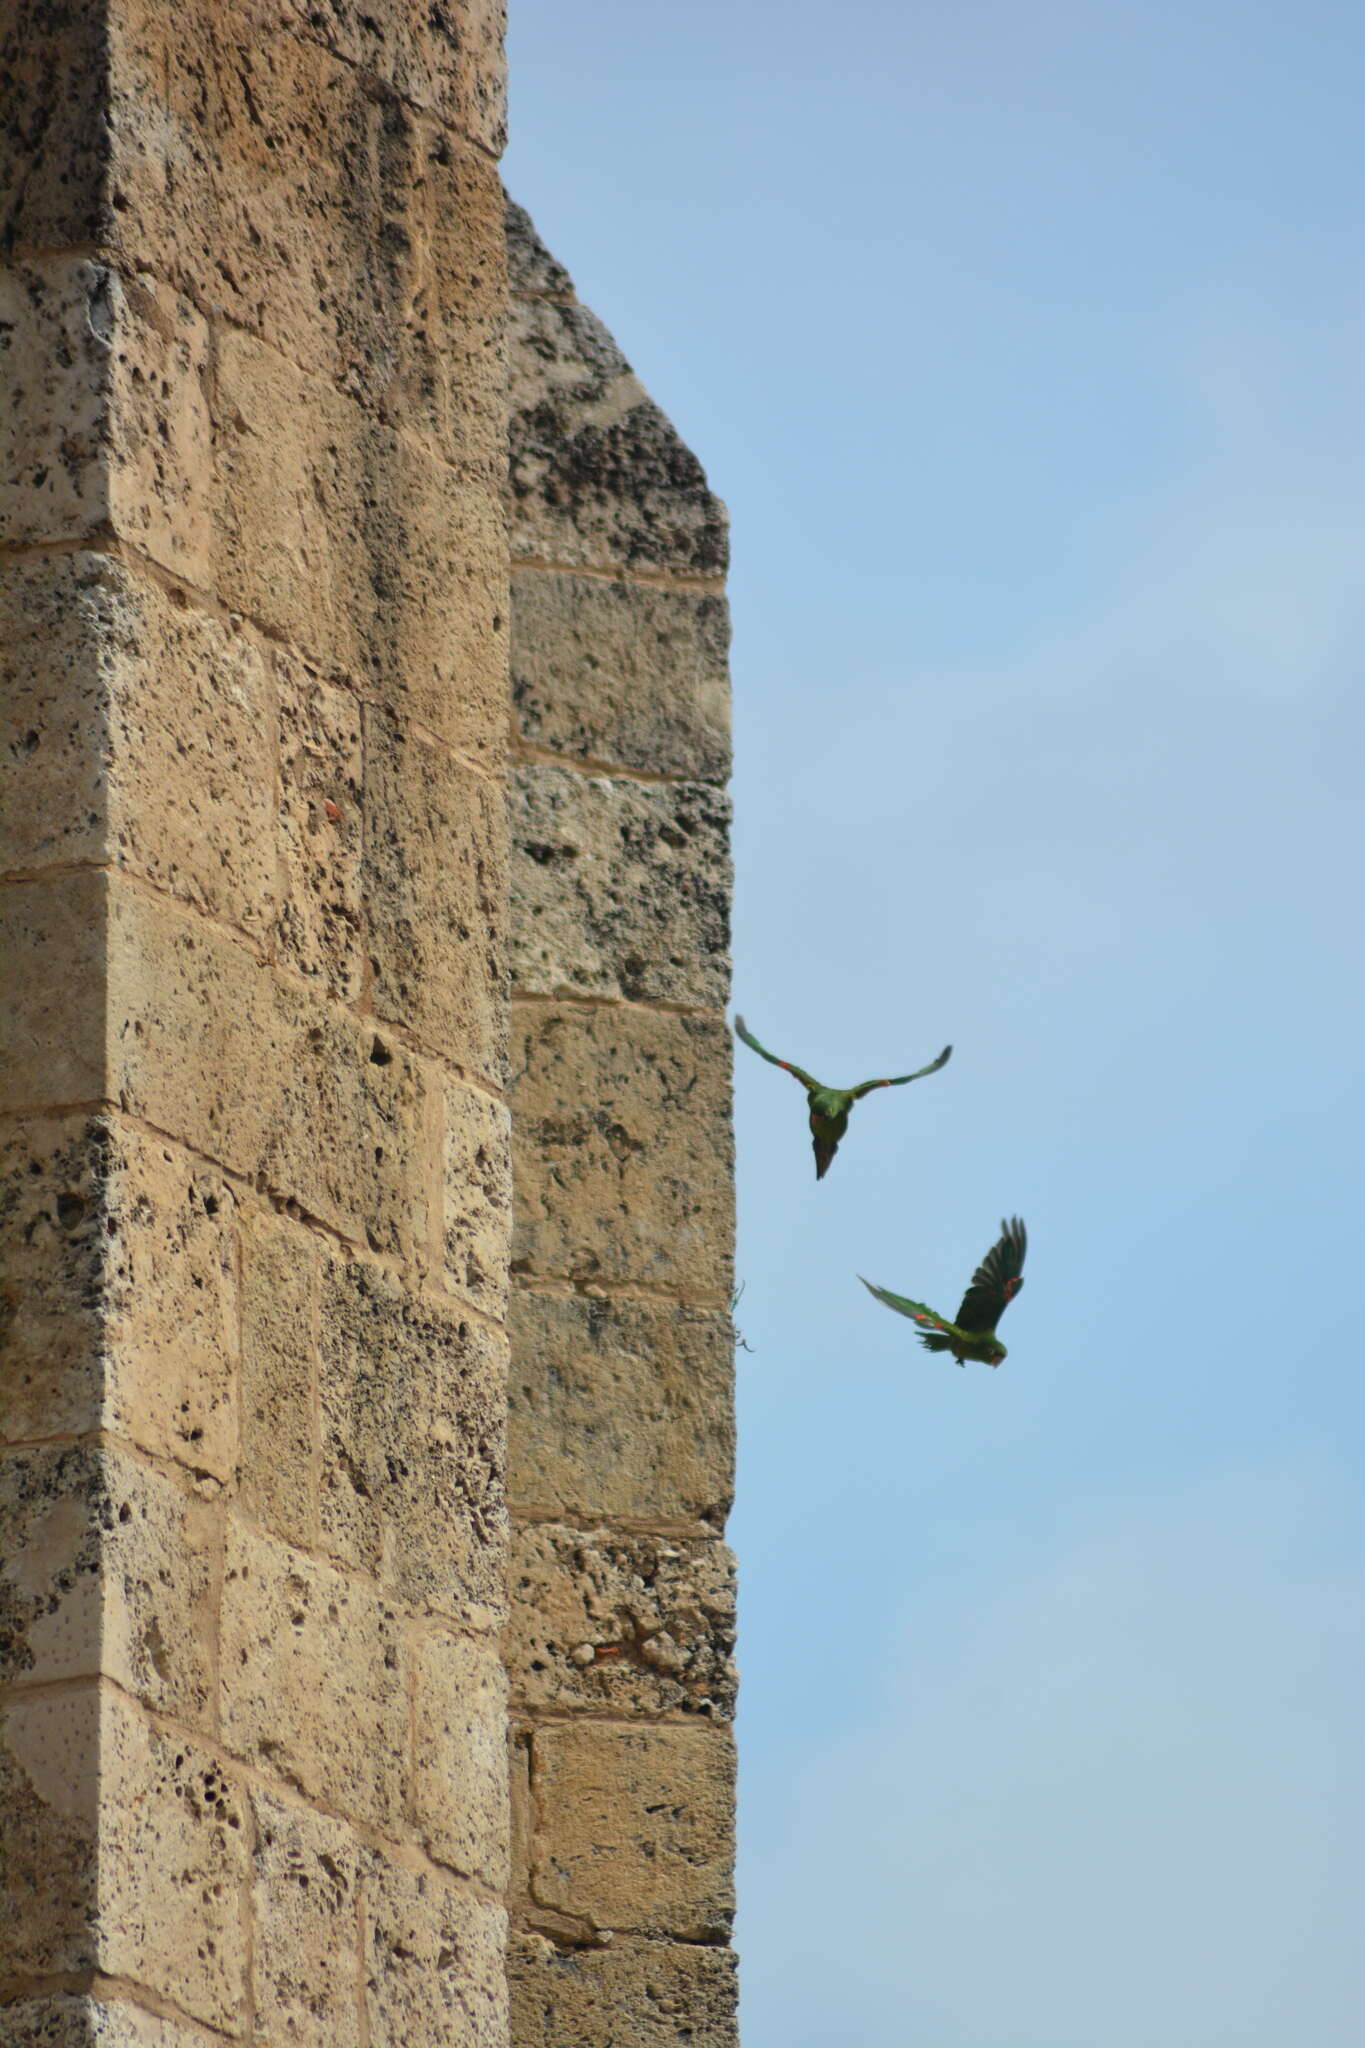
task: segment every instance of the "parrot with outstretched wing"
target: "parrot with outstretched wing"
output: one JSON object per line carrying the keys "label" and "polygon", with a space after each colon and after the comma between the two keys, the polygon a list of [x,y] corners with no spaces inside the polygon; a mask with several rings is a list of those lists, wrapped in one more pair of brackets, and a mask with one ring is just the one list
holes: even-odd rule
{"label": "parrot with outstretched wing", "polygon": [[743,1018],[737,1015],[734,1028],[740,1039],[767,1061],[791,1073],[807,1091],[817,1179],[823,1178],[847,1129],[849,1114],[854,1103],[874,1089],[905,1084],[937,1071],[947,1063],[952,1051],[951,1045],[945,1047],[938,1057],[928,1065],[910,1074],[884,1079],[873,1079],[846,1090],[826,1087],[799,1067],[772,1054],[749,1031]]}
{"label": "parrot with outstretched wing", "polygon": [[917,1323],[922,1344],[934,1351],[950,1351],[961,1366],[969,1357],[996,1368],[1008,1353],[994,1334],[1000,1317],[1024,1284],[1022,1271],[1027,1245],[1026,1230],[1021,1218],[1002,1221],[1000,1238],[977,1267],[953,1322],[946,1320],[924,1304],[902,1297],[862,1279],[869,1291],[885,1305]]}

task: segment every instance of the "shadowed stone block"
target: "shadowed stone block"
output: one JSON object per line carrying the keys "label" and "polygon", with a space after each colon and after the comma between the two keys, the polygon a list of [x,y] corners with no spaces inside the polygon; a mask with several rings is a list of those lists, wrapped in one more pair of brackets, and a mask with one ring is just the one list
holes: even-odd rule
{"label": "shadowed stone block", "polygon": [[329,684],[285,649],[274,654],[279,726],[279,845],[283,887],[275,933],[280,958],[308,979],[316,981],[345,1002],[355,1002],[363,988],[362,855],[363,818],[361,709],[353,694]]}
{"label": "shadowed stone block", "polygon": [[574,1709],[623,1717],[676,1711],[731,1717],[738,1677],[731,1659],[735,1638],[734,1559],[727,1547],[715,1540],[697,1541],[537,1524],[515,1533],[509,1569],[511,1610],[505,1650],[515,1706],[528,1713]]}
{"label": "shadowed stone block", "polygon": [[347,1565],[370,1573],[396,1593],[476,1626],[495,1626],[504,1609],[505,1508],[503,1486],[505,1430],[505,1339],[450,1304],[419,1297],[376,1268],[328,1259],[323,1267],[320,1396],[322,1439],[321,1524],[325,1546]]}
{"label": "shadowed stone block", "polygon": [[357,2048],[360,2042],[358,1893],[360,1853],[352,1831],[335,1820],[284,1804],[257,1790],[252,1795],[255,1841],[253,1860],[253,1993],[258,2037],[304,2048]]}
{"label": "shadowed stone block", "polygon": [[597,1927],[663,1934],[701,1943],[727,1940],[734,1900],[731,1876],[734,1762],[729,1734],[709,1727],[583,1723],[538,1728],[532,1736],[532,1791],[537,1823],[532,1872],[533,1896],[544,1906],[590,1919]]}
{"label": "shadowed stone block", "polygon": [[108,2003],[85,1997],[56,1994],[41,1999],[23,2000],[0,2007],[0,2048],[205,2048],[214,2037],[163,2019],[122,2001]]}
{"label": "shadowed stone block", "polygon": [[249,1763],[291,1785],[307,1798],[392,1831],[401,1817],[408,1722],[406,1662],[400,1613],[367,1586],[234,1523],[229,1525],[223,1586],[220,1653],[223,1740]]}
{"label": "shadowed stone block", "polygon": [[701,783],[646,785],[618,778],[590,777],[557,767],[523,764],[515,770],[511,792],[512,978],[520,994],[605,996],[723,1008],[729,993],[729,906],[732,877],[728,847],[729,801],[720,791]]}
{"label": "shadowed stone block", "polygon": [[193,1725],[208,1722],[213,1692],[211,1648],[219,1532],[216,1513],[207,1503],[187,1498],[165,1478],[108,1446],[88,1444],[38,1447],[0,1457],[0,1526],[5,1532],[5,1553],[0,1565],[0,1678],[41,1682],[107,1675],[127,1691]]}
{"label": "shadowed stone block", "polygon": [[446,1884],[427,1873],[409,1870],[372,1853],[365,1860],[366,2001],[371,2042],[421,2044],[423,2048],[506,2048],[507,2002],[504,1960],[507,1918],[503,1909]]}
{"label": "shadowed stone block", "polygon": [[515,1289],[510,1307],[512,1366],[509,1388],[509,1493],[519,1507],[646,1520],[722,1522],[730,1504],[734,1468],[733,1335],[728,1315],[717,1311]]}
{"label": "shadowed stone block", "polygon": [[512,574],[512,695],[521,734],[527,743],[563,754],[663,774],[720,782],[729,770],[728,608],[722,596],[523,567]]}
{"label": "shadowed stone block", "polygon": [[514,1937],[508,1955],[513,2039],[519,2048],[658,2048],[736,2048],[737,1971],[734,1955],[724,1949],[659,1942],[617,1943],[606,1949],[560,1951],[543,1938],[531,1934]]}
{"label": "shadowed stone block", "polygon": [[722,1298],[730,1292],[733,1203],[728,1034],[722,1022],[603,1006],[587,1010],[532,1003],[515,1013],[513,1050],[514,1270],[592,1281],[638,1281],[704,1290]]}

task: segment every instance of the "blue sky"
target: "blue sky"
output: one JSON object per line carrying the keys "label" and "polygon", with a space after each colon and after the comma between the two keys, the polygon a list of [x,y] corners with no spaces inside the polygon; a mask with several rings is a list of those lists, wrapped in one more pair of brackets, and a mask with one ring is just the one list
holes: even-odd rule
{"label": "blue sky", "polygon": [[[513,2],[511,186],[705,465],[732,512],[737,826],[736,1000],[764,1041],[836,1082],[920,1064],[952,1039],[945,1073],[863,1105],[827,1181],[815,1184],[796,1086],[738,1048],[742,1452],[734,1535],[742,1561],[741,1920],[747,2048],[1358,2048],[1365,2026],[1359,1916],[1365,1812],[1365,1421],[1357,1315],[1365,1184],[1360,778],[1365,751],[1365,287],[1361,281],[1365,14],[1341,4],[845,6]],[[1011,1354],[999,1373],[943,1365],[857,1286],[856,1272],[949,1310],[1007,1211],[1029,1221],[1028,1285],[1001,1330]]]}

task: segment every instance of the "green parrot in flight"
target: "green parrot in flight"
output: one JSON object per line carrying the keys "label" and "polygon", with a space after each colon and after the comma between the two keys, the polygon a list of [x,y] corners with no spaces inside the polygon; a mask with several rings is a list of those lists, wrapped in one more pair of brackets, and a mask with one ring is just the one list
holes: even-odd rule
{"label": "green parrot in flight", "polygon": [[869,1080],[851,1089],[843,1090],[824,1086],[799,1067],[772,1054],[750,1033],[743,1018],[737,1015],[734,1028],[739,1038],[767,1061],[791,1073],[807,1091],[817,1179],[823,1178],[847,1129],[849,1115],[853,1104],[874,1089],[905,1084],[937,1071],[947,1063],[952,1051],[951,1045],[945,1047],[934,1061],[915,1072],[897,1077]]}
{"label": "green parrot in flight", "polygon": [[951,1351],[961,1366],[969,1358],[996,1368],[1008,1354],[995,1335],[996,1326],[1006,1307],[1023,1287],[1022,1269],[1027,1245],[1026,1229],[1018,1217],[1002,1222],[1000,1238],[977,1267],[953,1323],[946,1320],[922,1303],[904,1298],[863,1279],[870,1292],[885,1305],[919,1324],[921,1342],[932,1351]]}

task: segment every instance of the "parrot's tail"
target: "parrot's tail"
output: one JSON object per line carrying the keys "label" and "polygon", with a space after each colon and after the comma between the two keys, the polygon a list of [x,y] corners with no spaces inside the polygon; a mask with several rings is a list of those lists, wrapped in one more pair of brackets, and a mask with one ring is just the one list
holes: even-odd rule
{"label": "parrot's tail", "polygon": [[952,1350],[953,1339],[948,1335],[939,1331],[920,1331],[920,1341],[925,1347],[936,1352],[943,1352]]}

